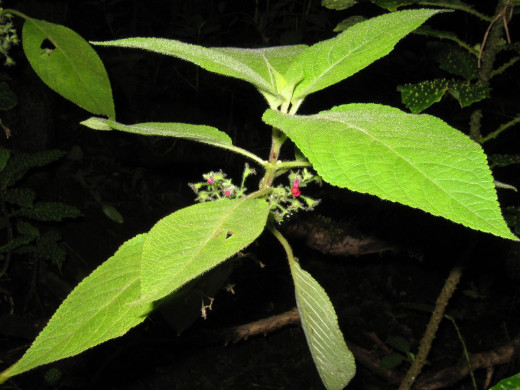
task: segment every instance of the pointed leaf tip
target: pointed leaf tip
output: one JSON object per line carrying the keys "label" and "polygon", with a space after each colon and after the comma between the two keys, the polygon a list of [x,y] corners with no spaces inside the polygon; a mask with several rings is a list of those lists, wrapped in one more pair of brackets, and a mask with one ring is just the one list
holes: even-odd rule
{"label": "pointed leaf tip", "polygon": [[429,115],[412,115],[395,108],[376,104],[348,104],[315,115],[303,116],[286,115],[270,109],[264,113],[263,121],[282,130],[290,138],[309,160],[322,178],[331,184],[358,192],[372,194],[384,199],[401,203],[445,218],[471,228],[509,239],[519,240],[508,228],[501,214],[493,179],[483,149],[468,137],[439,119]]}
{"label": "pointed leaf tip", "polygon": [[83,280],[69,295],[60,306],[49,322],[20,360],[0,374],[0,380],[14,376],[41,365],[78,354],[107,340],[118,337],[124,334],[130,329],[143,321],[152,309],[152,305],[146,303],[142,305],[128,305],[138,299],[140,295],[140,268],[142,248],[147,234],[141,234],[124,243],[114,255]]}
{"label": "pointed leaf tip", "polygon": [[310,351],[323,383],[327,390],[342,390],[350,381],[354,377],[356,369],[354,358],[346,344],[338,324],[338,320],[333,306],[325,291],[309,273],[302,269],[296,260],[291,260],[290,265],[295,287],[296,299],[302,325]]}
{"label": "pointed leaf tip", "polygon": [[294,61],[284,75],[288,83],[297,83],[292,99],[293,104],[301,100],[310,94],[344,80],[390,52],[397,42],[421,25],[430,17],[442,11],[429,9],[418,9],[393,12],[358,23],[343,32],[334,38],[319,42],[302,52]]}

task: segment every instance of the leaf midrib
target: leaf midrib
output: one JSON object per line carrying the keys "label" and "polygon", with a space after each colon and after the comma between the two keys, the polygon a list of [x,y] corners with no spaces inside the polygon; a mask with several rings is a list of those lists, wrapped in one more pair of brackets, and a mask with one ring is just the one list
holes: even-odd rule
{"label": "leaf midrib", "polygon": [[[177,273],[170,272],[171,277],[169,282],[176,281],[178,275],[182,273],[187,267],[193,263],[193,262],[200,254],[207,245],[214,235],[224,224],[226,219],[241,205],[249,199],[243,198],[234,206],[230,208],[228,213],[221,218],[218,224],[215,229],[211,231],[202,245],[197,246],[197,250],[194,251],[188,258],[189,260],[184,263]],[[151,297],[149,293],[147,296],[144,296],[140,299],[147,299]],[[174,290],[179,288],[187,282],[187,281],[174,288]],[[162,289],[158,291],[163,291],[165,288],[160,288]]]}
{"label": "leaf midrib", "polygon": [[[123,287],[117,295],[111,300],[101,307],[90,316],[88,318],[82,317],[86,319],[80,323],[75,329],[75,331],[68,332],[62,339],[64,344],[65,342],[70,343],[72,338],[76,335],[97,315],[104,310],[109,306],[115,303],[126,291],[134,286],[134,284],[139,282],[140,276],[136,271],[136,277],[128,281]],[[39,348],[35,350],[33,354],[37,354],[38,350],[41,353],[48,354],[50,350],[54,349],[54,347],[42,348],[46,344],[41,343]],[[29,360],[28,360],[25,366],[30,366],[34,367],[34,361],[42,360],[37,356],[36,356]],[[73,351],[71,354],[67,354],[59,359],[75,355]],[[57,360],[58,359],[54,359],[49,361],[50,362]],[[59,343],[53,345],[59,345]],[[100,285],[104,283],[100,283]],[[52,336],[50,339],[52,340]],[[53,337],[56,338],[57,336]]]}
{"label": "leaf midrib", "polygon": [[[488,220],[481,217],[472,210],[467,207],[464,203],[462,203],[457,199],[453,197],[450,193],[445,191],[438,183],[428,176],[421,170],[417,167],[409,160],[404,156],[378,138],[363,129],[337,117],[323,114],[317,114],[312,116],[315,118],[324,119],[328,121],[340,123],[361,132],[369,137],[373,140],[386,148],[407,163],[411,167],[419,173],[428,181],[435,185],[439,190],[447,195],[459,205],[461,206],[471,214],[478,218],[479,220],[484,222],[486,225],[496,229],[497,227],[493,225],[489,224]],[[338,130],[341,132],[341,129]]]}

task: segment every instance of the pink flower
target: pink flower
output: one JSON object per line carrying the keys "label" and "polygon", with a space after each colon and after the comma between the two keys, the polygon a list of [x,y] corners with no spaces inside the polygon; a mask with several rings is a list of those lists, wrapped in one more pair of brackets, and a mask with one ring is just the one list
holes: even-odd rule
{"label": "pink flower", "polygon": [[230,196],[232,192],[231,189],[227,189],[227,191],[226,189],[224,193],[225,195],[226,196]]}
{"label": "pink flower", "polygon": [[209,177],[207,180],[208,185],[209,184],[212,184],[214,182],[214,178],[213,177]]}
{"label": "pink flower", "polygon": [[298,187],[299,185],[300,180],[299,179],[295,179],[292,187],[291,192],[293,196],[298,197],[301,193],[301,192]]}

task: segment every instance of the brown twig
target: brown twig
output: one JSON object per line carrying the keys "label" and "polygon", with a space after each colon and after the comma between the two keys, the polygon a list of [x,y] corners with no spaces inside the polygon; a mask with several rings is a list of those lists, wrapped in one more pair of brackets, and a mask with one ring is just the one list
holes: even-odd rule
{"label": "brown twig", "polygon": [[285,326],[293,324],[298,324],[300,321],[299,315],[296,307],[289,311],[243,325],[236,326],[225,332],[227,335],[227,340],[235,343],[241,340],[246,340],[251,336],[270,333]]}
{"label": "brown twig", "polygon": [[463,272],[463,267],[459,265],[455,265],[451,270],[437,299],[435,307],[422,339],[420,343],[417,355],[400,385],[399,390],[409,390],[420,374],[426,362],[434,338],[435,338],[437,330],[441,321],[444,316],[445,310],[450,299],[454,292]]}
{"label": "brown twig", "polygon": [[[267,334],[275,331],[285,326],[299,324],[299,315],[296,307],[284,313],[228,329],[220,333],[227,341],[238,342],[254,335]],[[470,374],[467,360],[463,359],[459,363],[444,369],[430,373],[423,374],[415,383],[415,390],[433,390],[448,387],[460,381]],[[492,373],[493,367],[507,363],[520,353],[520,335],[508,343],[489,351],[470,354],[469,358],[471,365],[474,370],[485,368]],[[401,383],[403,379],[401,375],[391,370],[381,368],[381,360],[374,352],[357,345],[347,340],[347,345],[353,354],[357,362],[361,364],[377,376],[394,385]],[[211,339],[215,340],[214,333]]]}
{"label": "brown twig", "polygon": [[[469,368],[466,360],[462,360],[457,364],[446,368],[428,375],[424,375],[417,381],[416,390],[434,390],[450,386],[458,382],[464,378],[469,374]],[[489,369],[499,365],[505,364],[511,361],[514,357],[520,353],[520,337],[516,336],[511,342],[492,350],[479,353],[470,354],[470,359],[471,365],[474,370],[486,368]]]}
{"label": "brown twig", "polygon": [[484,35],[483,41],[479,53],[478,62],[478,66],[480,69],[481,61],[481,56],[485,46],[491,30],[494,24],[502,17],[503,25],[506,34],[507,42],[511,44],[511,40],[508,28],[508,22],[511,20],[513,7],[509,8],[509,17],[506,16],[508,9],[510,5],[510,0],[507,0],[505,4],[501,10],[495,16],[488,27]]}

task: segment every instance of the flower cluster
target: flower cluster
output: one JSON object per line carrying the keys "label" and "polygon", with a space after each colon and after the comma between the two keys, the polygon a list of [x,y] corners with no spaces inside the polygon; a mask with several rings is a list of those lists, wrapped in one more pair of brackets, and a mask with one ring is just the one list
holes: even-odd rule
{"label": "flower cluster", "polygon": [[312,210],[319,202],[319,201],[303,195],[301,189],[305,187],[310,183],[314,181],[322,182],[321,181],[320,177],[313,174],[308,169],[303,169],[303,172],[291,172],[289,175],[290,186],[279,185],[273,188],[271,193],[269,195],[268,200],[271,206],[271,210],[276,221],[280,223],[288,217],[292,216],[295,212]]}
{"label": "flower cluster", "polygon": [[197,183],[190,183],[189,185],[197,195],[196,201],[201,202],[213,201],[224,198],[229,198],[233,199],[243,197],[247,189],[245,186],[245,181],[248,176],[256,173],[254,169],[250,168],[246,163],[240,187],[235,186],[232,182],[232,180],[227,178],[226,174],[221,171],[215,172],[210,172],[203,175],[204,181]]}

